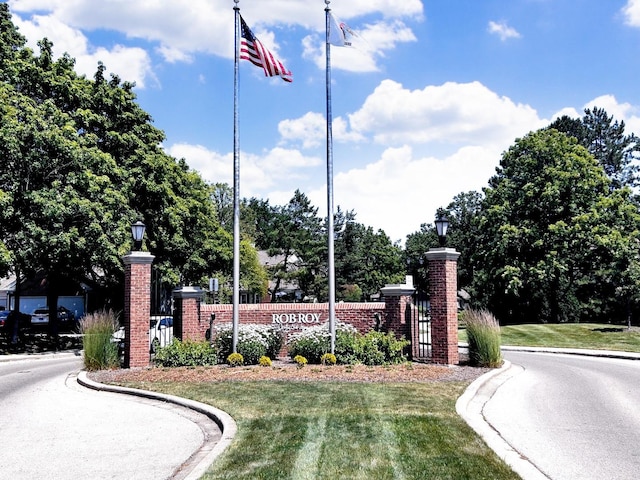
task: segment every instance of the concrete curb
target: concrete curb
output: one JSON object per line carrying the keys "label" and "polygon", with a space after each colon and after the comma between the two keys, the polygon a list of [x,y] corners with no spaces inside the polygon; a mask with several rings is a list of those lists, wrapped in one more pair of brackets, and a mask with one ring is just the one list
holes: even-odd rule
{"label": "concrete curb", "polygon": [[509,467],[524,480],[549,480],[546,476],[510,445],[504,439],[485,419],[483,413],[484,406],[491,398],[497,389],[505,382],[522,371],[522,368],[505,361],[501,368],[490,371],[477,379],[469,385],[463,394],[456,402],[456,411],[465,421]]}
{"label": "concrete curb", "polygon": [[78,373],[77,382],[84,387],[99,391],[109,392],[129,395],[172,403],[198,412],[206,416],[216,423],[222,432],[222,438],[218,441],[206,440],[198,451],[197,460],[194,465],[188,465],[189,472],[179,478],[186,480],[196,480],[202,477],[206,471],[230,444],[237,432],[237,424],[230,415],[221,410],[206,404],[175,396],[162,394],[143,390],[98,383],[88,378],[86,370]]}
{"label": "concrete curb", "polygon": [[[456,411],[485,441],[490,448],[518,474],[525,480],[540,480],[549,478],[527,459],[514,449],[484,418],[483,411],[485,405],[500,386],[511,378],[523,371],[522,367],[513,365],[506,360],[502,367],[491,371],[483,375],[470,384],[456,403]],[[567,349],[561,348],[537,347],[502,346],[502,351],[517,351],[535,353],[544,353],[574,355],[635,360],[640,360],[640,354],[629,352],[602,350]],[[465,348],[467,344],[460,344],[460,347]]]}

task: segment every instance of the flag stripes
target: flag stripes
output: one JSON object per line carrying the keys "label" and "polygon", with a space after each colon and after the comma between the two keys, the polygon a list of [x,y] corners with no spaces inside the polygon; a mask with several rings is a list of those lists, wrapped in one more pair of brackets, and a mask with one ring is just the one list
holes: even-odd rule
{"label": "flag stripes", "polygon": [[292,82],[293,80],[291,71],[287,70],[282,62],[279,60],[266,48],[262,44],[255,36],[240,15],[241,27],[241,35],[240,58],[249,61],[255,65],[262,68],[267,77],[279,76],[285,81]]}

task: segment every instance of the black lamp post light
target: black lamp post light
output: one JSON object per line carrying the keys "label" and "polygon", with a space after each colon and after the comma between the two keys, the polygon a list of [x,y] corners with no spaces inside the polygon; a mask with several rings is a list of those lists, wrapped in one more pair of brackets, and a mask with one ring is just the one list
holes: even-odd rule
{"label": "black lamp post light", "polygon": [[440,247],[445,247],[445,242],[447,231],[449,226],[449,222],[447,218],[441,215],[436,218],[435,223],[436,229],[439,240]]}
{"label": "black lamp post light", "polygon": [[145,224],[140,221],[138,221],[131,225],[131,231],[134,242],[134,250],[139,252],[142,248],[142,240],[143,240],[146,228]]}

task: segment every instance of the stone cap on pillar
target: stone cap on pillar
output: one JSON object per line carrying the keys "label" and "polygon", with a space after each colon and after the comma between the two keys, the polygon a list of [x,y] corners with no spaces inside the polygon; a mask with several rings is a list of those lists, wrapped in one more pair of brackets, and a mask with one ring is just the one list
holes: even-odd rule
{"label": "stone cap on pillar", "polygon": [[426,252],[426,257],[428,261],[436,261],[440,260],[449,261],[457,261],[460,255],[461,254],[454,249],[445,247],[441,247],[437,248],[430,248],[428,252]]}
{"label": "stone cap on pillar", "polygon": [[195,298],[196,299],[200,299],[204,298],[204,291],[201,287],[188,286],[184,286],[175,289],[171,292],[174,298],[185,299]]}
{"label": "stone cap on pillar", "polygon": [[153,263],[155,256],[149,252],[137,251],[133,251],[123,257],[122,258],[125,265],[130,264],[149,264]]}
{"label": "stone cap on pillar", "polygon": [[414,294],[416,289],[413,284],[413,280],[411,276],[407,276],[405,284],[388,284],[381,288],[381,293],[383,297],[391,297],[410,296]]}

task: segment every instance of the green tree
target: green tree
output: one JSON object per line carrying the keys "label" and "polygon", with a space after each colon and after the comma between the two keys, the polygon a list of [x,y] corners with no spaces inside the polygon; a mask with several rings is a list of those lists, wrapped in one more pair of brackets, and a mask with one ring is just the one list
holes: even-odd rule
{"label": "green tree", "polygon": [[[0,201],[4,207],[0,213],[2,240],[0,247],[0,274],[12,271],[26,276],[40,272],[48,279],[53,295],[60,279],[91,281],[105,289],[116,304],[122,301],[123,270],[121,257],[130,248],[129,227],[134,220],[143,220],[147,226],[146,246],[155,254],[155,265],[167,286],[173,286],[180,282],[204,285],[213,271],[230,272],[232,261],[232,238],[220,225],[210,195],[210,188],[185,162],[168,156],[162,148],[164,133],[153,126],[151,116],[137,104],[132,82],[123,82],[115,74],[107,81],[104,66],[99,64],[93,81],[74,73],[74,60],[65,55],[54,62],[51,43],[46,38],[39,42],[40,54],[34,55],[11,21],[7,4],[0,4],[0,167]],[[248,265],[254,262],[248,257],[246,272],[256,278],[244,278],[248,285],[262,285],[263,274]],[[51,298],[49,305],[53,312],[56,300]],[[244,251],[251,257],[250,244]]]}
{"label": "green tree", "polygon": [[349,286],[357,286],[362,294],[361,300],[369,300],[373,294],[378,293],[385,284],[394,283],[400,283],[404,282],[405,267],[402,249],[397,245],[393,244],[388,236],[381,230],[376,231],[372,228],[356,222],[354,213],[350,211],[342,222],[335,222],[340,225],[335,243],[335,270],[337,291],[336,299],[346,299],[347,295],[352,298],[354,288]]}
{"label": "green tree", "polygon": [[551,129],[545,129],[520,138],[503,156],[496,175],[490,179],[477,223],[478,244],[473,259],[475,300],[493,312],[503,322],[552,322],[575,321],[608,313],[602,285],[625,263],[637,239],[638,215],[627,190],[611,192],[604,170],[576,140]]}
{"label": "green tree", "polygon": [[[50,303],[52,323],[55,328],[56,288],[63,280],[85,278],[98,270],[111,273],[121,251],[118,247],[128,235],[126,228],[119,228],[118,219],[133,216],[126,199],[112,179],[123,179],[123,173],[111,158],[79,137],[73,117],[56,105],[55,99],[45,98],[42,92],[55,90],[54,86],[59,86],[83,80],[76,77],[66,56],[57,63],[50,62],[50,44],[44,40],[41,44],[41,57],[31,59],[30,69],[26,67],[28,62],[21,56],[16,70],[15,86],[6,81],[0,84],[0,157],[3,165],[0,171],[0,183],[6,207],[1,214],[4,245],[10,253],[11,259],[9,269],[19,274],[32,276],[41,271],[48,280],[52,303]],[[58,74],[56,85],[46,82],[53,75],[46,75],[42,68],[55,69]],[[41,77],[41,88],[36,88],[38,77]]]}
{"label": "green tree", "polygon": [[[446,208],[439,208],[436,216],[442,215],[450,221],[446,239],[446,246],[457,250],[460,254],[458,261],[458,285],[460,289],[470,288],[473,280],[473,269],[471,258],[477,246],[478,237],[476,221],[481,209],[482,194],[474,191],[459,193]],[[428,292],[428,266],[425,255],[429,248],[439,247],[439,240],[437,236],[434,223],[423,223],[418,231],[408,235],[405,244],[405,255],[408,271],[413,277],[416,288],[421,292]]]}
{"label": "green tree", "polygon": [[585,109],[585,114],[581,120],[570,118],[566,116],[560,117],[549,126],[574,138],[591,153],[604,169],[607,175],[611,180],[611,188],[621,188],[625,186],[638,187],[638,175],[639,167],[636,161],[639,159],[640,145],[638,138],[633,133],[629,135],[625,134],[625,121],[616,121],[602,108],[595,107],[591,109]]}

